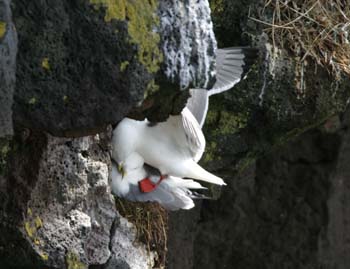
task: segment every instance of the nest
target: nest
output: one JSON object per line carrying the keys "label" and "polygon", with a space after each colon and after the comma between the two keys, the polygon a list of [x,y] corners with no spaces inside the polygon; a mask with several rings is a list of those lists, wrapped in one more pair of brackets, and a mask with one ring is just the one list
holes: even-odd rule
{"label": "nest", "polygon": [[147,247],[148,251],[155,251],[158,255],[156,258],[154,268],[165,268],[166,257],[167,249],[167,234],[168,212],[161,206],[157,203],[147,203],[131,202],[123,199],[117,198],[116,201],[116,206],[119,213],[129,221],[134,224],[137,232],[137,239],[144,243]]}
{"label": "nest", "polygon": [[350,0],[345,0],[266,0],[262,12],[261,17],[270,19],[265,21],[250,17],[253,20],[266,25],[265,31],[271,39],[274,48],[279,47],[289,50],[293,53],[300,62],[304,62],[308,59],[312,59],[318,64],[324,67],[339,80],[341,73],[350,74],[350,42],[349,34],[350,20]]}

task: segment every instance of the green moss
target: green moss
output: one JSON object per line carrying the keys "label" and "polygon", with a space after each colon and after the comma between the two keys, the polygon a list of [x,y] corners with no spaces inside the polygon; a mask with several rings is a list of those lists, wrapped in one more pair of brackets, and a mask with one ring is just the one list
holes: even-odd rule
{"label": "green moss", "polygon": [[218,155],[216,154],[217,148],[217,143],[215,141],[211,141],[209,144],[207,140],[207,143],[203,160],[204,163],[210,162],[216,159],[220,159],[220,157],[215,157]]}
{"label": "green moss", "polygon": [[154,32],[153,29],[154,27],[159,25],[159,20],[156,14],[157,5],[156,1],[152,1],[136,0],[133,1],[129,0],[127,4],[127,16],[129,20],[128,27],[128,32],[131,38],[131,42],[139,46],[138,51],[138,59],[147,69],[150,73],[154,73],[158,71],[160,63],[163,61],[163,56],[158,46],[160,39],[159,34]]}
{"label": "green moss", "polygon": [[249,117],[249,112],[240,112],[236,113],[224,111],[214,111],[216,110],[210,111],[210,109],[207,115],[206,122],[207,125],[216,126],[220,126],[220,128],[214,128],[213,134],[216,135],[227,135],[236,133],[241,129],[245,128],[247,125]]}
{"label": "green moss", "polygon": [[220,112],[220,124],[221,128],[220,129],[220,133],[224,135],[236,133],[238,130],[244,128],[247,124],[248,118],[248,114],[240,113],[231,114],[231,113],[225,111],[221,111],[223,112]]}
{"label": "green moss", "polygon": [[126,16],[126,0],[90,0],[90,3],[94,5],[95,7],[102,6],[106,8],[106,14],[104,18],[106,22],[110,22],[113,19],[121,20],[125,20]]}
{"label": "green moss", "polygon": [[6,32],[6,28],[7,24],[6,22],[0,21],[0,39],[3,38]]}
{"label": "green moss", "polygon": [[28,100],[28,104],[33,105],[35,105],[37,103],[37,99],[34,97],[32,97],[32,98]]}
{"label": "green moss", "polygon": [[221,14],[224,10],[224,5],[223,0],[214,0],[210,1],[210,8],[213,14]]}
{"label": "green moss", "polygon": [[79,256],[76,254],[72,252],[68,252],[66,256],[66,259],[67,269],[85,269],[86,267],[86,265],[80,261]]}
{"label": "green moss", "polygon": [[127,61],[125,61],[121,63],[120,68],[121,72],[124,72],[129,64],[129,62]]}
{"label": "green moss", "polygon": [[[154,32],[154,28],[159,25],[159,19],[156,14],[158,3],[154,0],[145,1],[143,0],[90,0],[90,3],[96,6],[102,6],[106,8],[105,22],[109,22],[113,19],[120,20],[127,20],[128,24],[128,33],[130,37],[130,42],[138,46],[137,60],[144,65],[148,72],[155,73],[159,70],[159,65],[163,60],[163,56],[158,46],[160,39],[159,33]],[[126,67],[124,61],[124,68]]]}

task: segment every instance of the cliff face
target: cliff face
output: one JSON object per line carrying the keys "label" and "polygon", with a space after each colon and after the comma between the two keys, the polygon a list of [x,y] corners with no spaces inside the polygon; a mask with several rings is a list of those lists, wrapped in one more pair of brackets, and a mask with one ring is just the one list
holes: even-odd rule
{"label": "cliff face", "polygon": [[[188,96],[187,87],[209,87],[214,82],[216,42],[207,1],[76,0],[51,2],[41,1],[0,0],[0,234],[0,263],[8,266],[59,268],[151,268],[156,253],[148,252],[143,244],[135,243],[136,233],[134,227],[118,214],[109,187],[111,126],[127,115],[158,121],[180,112]],[[206,201],[194,211],[173,213],[170,220],[168,268],[215,268],[223,266],[242,268],[304,268],[317,265],[348,267],[347,259],[342,253],[348,249],[345,233],[347,226],[346,162],[348,151],[346,130],[349,121],[344,119],[342,132],[337,126],[340,121],[327,121],[344,110],[350,97],[348,77],[335,82],[331,75],[311,61],[301,70],[299,59],[286,48],[277,47],[257,22],[248,19],[247,14],[258,17],[264,3],[260,1],[211,1],[219,47],[247,44],[260,47],[261,53],[246,80],[233,90],[211,98],[206,124],[207,150],[201,164],[223,177],[228,184],[218,201]],[[327,120],[325,130],[314,129]],[[218,198],[221,191],[213,188],[212,193]],[[308,130],[306,134],[290,143],[286,143]]]}
{"label": "cliff face", "polygon": [[[213,83],[216,45],[207,1],[189,1],[181,5],[176,1],[156,1],[122,0],[118,1],[80,0],[58,2],[2,0],[0,4],[0,219],[0,266],[32,268],[148,268],[153,266],[156,255],[138,242],[135,227],[117,213],[114,197],[110,194],[109,184],[111,127],[128,115],[166,119],[168,114],[181,110],[187,93],[179,90],[191,84],[203,87]],[[181,23],[189,17],[193,18],[187,24]]]}
{"label": "cliff face", "polygon": [[[271,22],[273,11],[269,10],[264,1],[211,1],[216,35],[219,47],[231,46],[235,44],[253,44],[261,47],[262,55],[245,80],[232,90],[210,98],[209,112],[204,126],[207,142],[207,150],[201,164],[224,178],[228,185],[220,190],[212,188],[212,193],[220,198],[216,201],[204,201],[200,209],[190,212],[177,212],[170,215],[169,263],[169,268],[342,268],[348,268],[348,246],[346,242],[347,216],[346,174],[347,170],[344,166],[348,159],[348,114],[343,114],[349,99],[349,77],[344,75],[339,81],[307,56],[306,63],[301,61],[301,56],[295,54],[292,47],[275,44],[269,27],[258,22]],[[184,259],[178,259],[177,254],[185,248],[187,254]],[[275,33],[275,41],[280,37]],[[296,38],[294,46],[298,45]]]}
{"label": "cliff face", "polygon": [[124,263],[133,268],[144,268],[152,264],[152,253],[148,253],[142,243],[138,246],[134,245],[135,235],[134,227],[118,214],[115,208],[114,199],[111,195],[108,182],[108,174],[110,159],[110,132],[86,137],[73,139],[67,138],[58,138],[40,133],[22,134],[21,138],[15,137],[9,146],[10,155],[7,159],[7,167],[16,167],[16,169],[6,171],[5,177],[1,178],[1,207],[0,211],[1,219],[0,228],[3,235],[0,240],[1,250],[1,264],[21,266],[28,268],[44,266],[50,268],[84,268],[88,265],[97,265],[106,264],[106,268],[115,264]]}

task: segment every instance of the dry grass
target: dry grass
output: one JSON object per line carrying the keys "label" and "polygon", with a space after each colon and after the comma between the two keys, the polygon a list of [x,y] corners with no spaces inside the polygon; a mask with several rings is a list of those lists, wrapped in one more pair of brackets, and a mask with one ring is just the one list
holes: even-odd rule
{"label": "dry grass", "polygon": [[250,17],[253,20],[263,24],[266,26],[265,32],[270,36],[274,49],[277,47],[288,49],[303,63],[309,59],[313,60],[325,68],[338,79],[339,79],[342,72],[350,76],[350,46],[349,42],[350,18],[350,0],[266,0],[261,16],[263,18],[271,17],[270,21],[264,21]]}
{"label": "dry grass", "polygon": [[142,203],[132,202],[116,198],[116,207],[120,214],[134,224],[137,230],[137,237],[141,242],[145,243],[149,251],[157,251],[158,256],[155,262],[155,268],[165,268],[166,255],[167,251],[167,234],[168,212],[162,207],[156,203]]}

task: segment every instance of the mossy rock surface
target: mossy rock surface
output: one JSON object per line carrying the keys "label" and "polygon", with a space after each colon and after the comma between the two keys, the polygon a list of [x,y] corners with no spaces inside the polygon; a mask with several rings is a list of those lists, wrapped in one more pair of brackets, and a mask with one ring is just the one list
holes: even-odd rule
{"label": "mossy rock surface", "polygon": [[[146,44],[145,40],[153,31],[153,27],[157,24],[156,3],[127,1],[127,10],[121,6],[112,6],[102,1],[74,0],[76,1],[61,1],[48,4],[44,1],[31,1],[24,3],[17,1],[13,1],[13,15],[19,38],[14,111],[14,121],[17,126],[22,126],[34,129],[44,130],[57,135],[79,136],[90,133],[95,133],[104,128],[107,124],[116,123],[124,117],[130,109],[144,99],[144,92],[160,62],[148,62],[146,56],[151,57],[158,48],[159,37],[156,36]],[[140,29],[139,36],[135,32],[135,28]]]}

